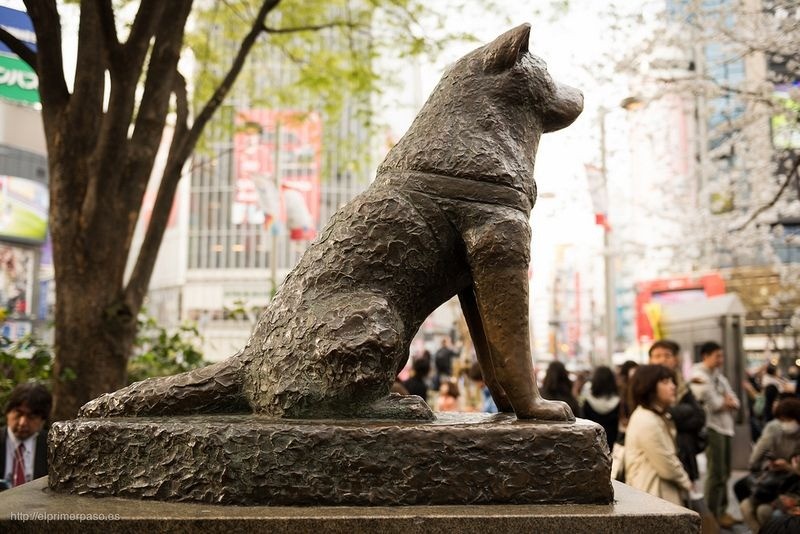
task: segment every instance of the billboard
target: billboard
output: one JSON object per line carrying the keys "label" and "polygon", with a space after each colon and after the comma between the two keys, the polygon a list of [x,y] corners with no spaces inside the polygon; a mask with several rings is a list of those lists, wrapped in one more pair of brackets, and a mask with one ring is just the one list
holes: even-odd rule
{"label": "billboard", "polygon": [[3,321],[9,318],[26,318],[31,312],[30,305],[32,298],[33,287],[32,287],[35,256],[33,249],[12,246],[0,243],[0,315]]}
{"label": "billboard", "polygon": [[703,275],[667,278],[645,281],[637,283],[636,308],[636,328],[637,340],[648,343],[658,338],[658,325],[656,324],[660,317],[660,305],[669,303],[699,301],[714,296],[720,295],[726,292],[724,279],[717,273]]}
{"label": "billboard", "polygon": [[277,232],[284,226],[288,229],[290,238],[296,240],[313,239],[319,222],[320,202],[321,134],[322,126],[319,113],[287,110],[250,109],[237,111],[234,140],[235,164],[235,191],[231,213],[232,223],[236,225],[247,224],[258,224]]}
{"label": "billboard", "polygon": [[44,242],[47,234],[48,202],[48,193],[47,186],[40,182],[24,178],[0,175],[0,239],[40,244]]}
{"label": "billboard", "polygon": [[[4,44],[0,42],[0,97],[12,101],[30,105],[39,103],[38,78],[32,68],[15,54]],[[32,22],[25,12],[0,6],[0,26],[35,51],[36,47],[36,39]]]}

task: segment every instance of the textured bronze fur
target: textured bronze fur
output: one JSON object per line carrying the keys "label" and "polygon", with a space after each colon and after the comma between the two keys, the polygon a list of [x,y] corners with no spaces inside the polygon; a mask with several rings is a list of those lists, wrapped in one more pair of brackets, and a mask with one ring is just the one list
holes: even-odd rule
{"label": "textured bronze fur", "polygon": [[355,417],[425,419],[433,415],[420,398],[388,395],[397,370],[407,362],[411,340],[428,314],[456,294],[460,298],[484,376],[500,409],[528,419],[571,420],[574,416],[564,403],[542,400],[533,377],[528,325],[528,270],[531,235],[528,219],[537,194],[532,172],[540,134],[568,126],[582,111],[581,92],[552,81],[542,60],[528,52],[529,25],[521,25],[460,59],[447,71],[407,133],[388,154],[370,188],[336,213],[290,274],[260,320],[244,350],[227,360],[195,372],[141,382],[94,400],[82,408],[82,416],[154,415],[246,411],[280,417]]}

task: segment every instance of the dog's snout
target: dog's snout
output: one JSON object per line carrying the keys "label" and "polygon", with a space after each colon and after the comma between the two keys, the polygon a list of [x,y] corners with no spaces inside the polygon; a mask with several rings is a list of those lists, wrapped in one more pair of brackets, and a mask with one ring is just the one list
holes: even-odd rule
{"label": "dog's snout", "polygon": [[584,98],[581,91],[568,85],[556,83],[556,90],[548,109],[544,117],[543,128],[545,133],[559,130],[568,126],[579,116],[583,109]]}

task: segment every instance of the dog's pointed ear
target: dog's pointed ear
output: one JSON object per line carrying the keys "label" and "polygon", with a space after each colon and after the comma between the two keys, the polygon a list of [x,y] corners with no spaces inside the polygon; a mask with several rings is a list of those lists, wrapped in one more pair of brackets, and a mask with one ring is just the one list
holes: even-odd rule
{"label": "dog's pointed ear", "polygon": [[484,50],[483,66],[486,72],[500,72],[512,68],[519,58],[528,51],[529,39],[531,28],[530,24],[526,23],[506,32],[487,45]]}

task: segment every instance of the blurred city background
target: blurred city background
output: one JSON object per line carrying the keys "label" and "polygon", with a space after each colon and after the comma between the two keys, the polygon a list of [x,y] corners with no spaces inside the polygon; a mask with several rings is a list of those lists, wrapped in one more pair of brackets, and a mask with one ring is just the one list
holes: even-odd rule
{"label": "blurred city background", "polygon": [[[797,292],[800,269],[800,125],[800,68],[798,61],[800,12],[795,3],[765,0],[706,0],[612,1],[573,0],[548,2],[494,2],[490,9],[475,3],[441,2],[441,16],[417,20],[420,36],[457,30],[473,38],[451,41],[420,56],[366,55],[394,80],[372,95],[345,95],[335,108],[321,95],[294,86],[299,67],[290,47],[255,47],[241,78],[208,128],[180,183],[145,304],[146,312],[162,328],[196,327],[198,351],[209,361],[222,359],[242,348],[261,310],[334,211],[366,188],[385,152],[401,137],[449,62],[522,22],[532,22],[531,50],[546,61],[554,78],[584,91],[586,108],[573,127],[543,137],[535,169],[539,195],[532,217],[533,236],[530,272],[532,348],[538,369],[558,359],[572,372],[627,360],[644,361],[652,341],[667,336],[682,343],[686,367],[698,358],[692,351],[708,338],[720,340],[740,371],[771,361],[790,374],[799,362],[800,298]],[[35,73],[4,46],[0,51],[0,293],[3,335],[13,342],[32,333],[47,341],[54,310],[53,264],[47,230],[48,170]],[[236,51],[228,35],[209,19],[197,17],[189,34],[202,35],[206,46],[184,60],[193,74],[188,87],[200,95]],[[435,351],[446,336],[462,347],[466,331],[456,299],[433,313],[418,333],[411,352]],[[19,2],[0,2],[0,26],[30,36],[32,28]],[[343,43],[334,33],[321,32],[311,55],[347,47],[369,47],[370,41]],[[61,6],[65,51],[76,45],[77,17],[69,18],[69,6]],[[140,227],[149,220],[156,183],[142,208]],[[158,179],[166,154],[161,155],[152,176]]]}

